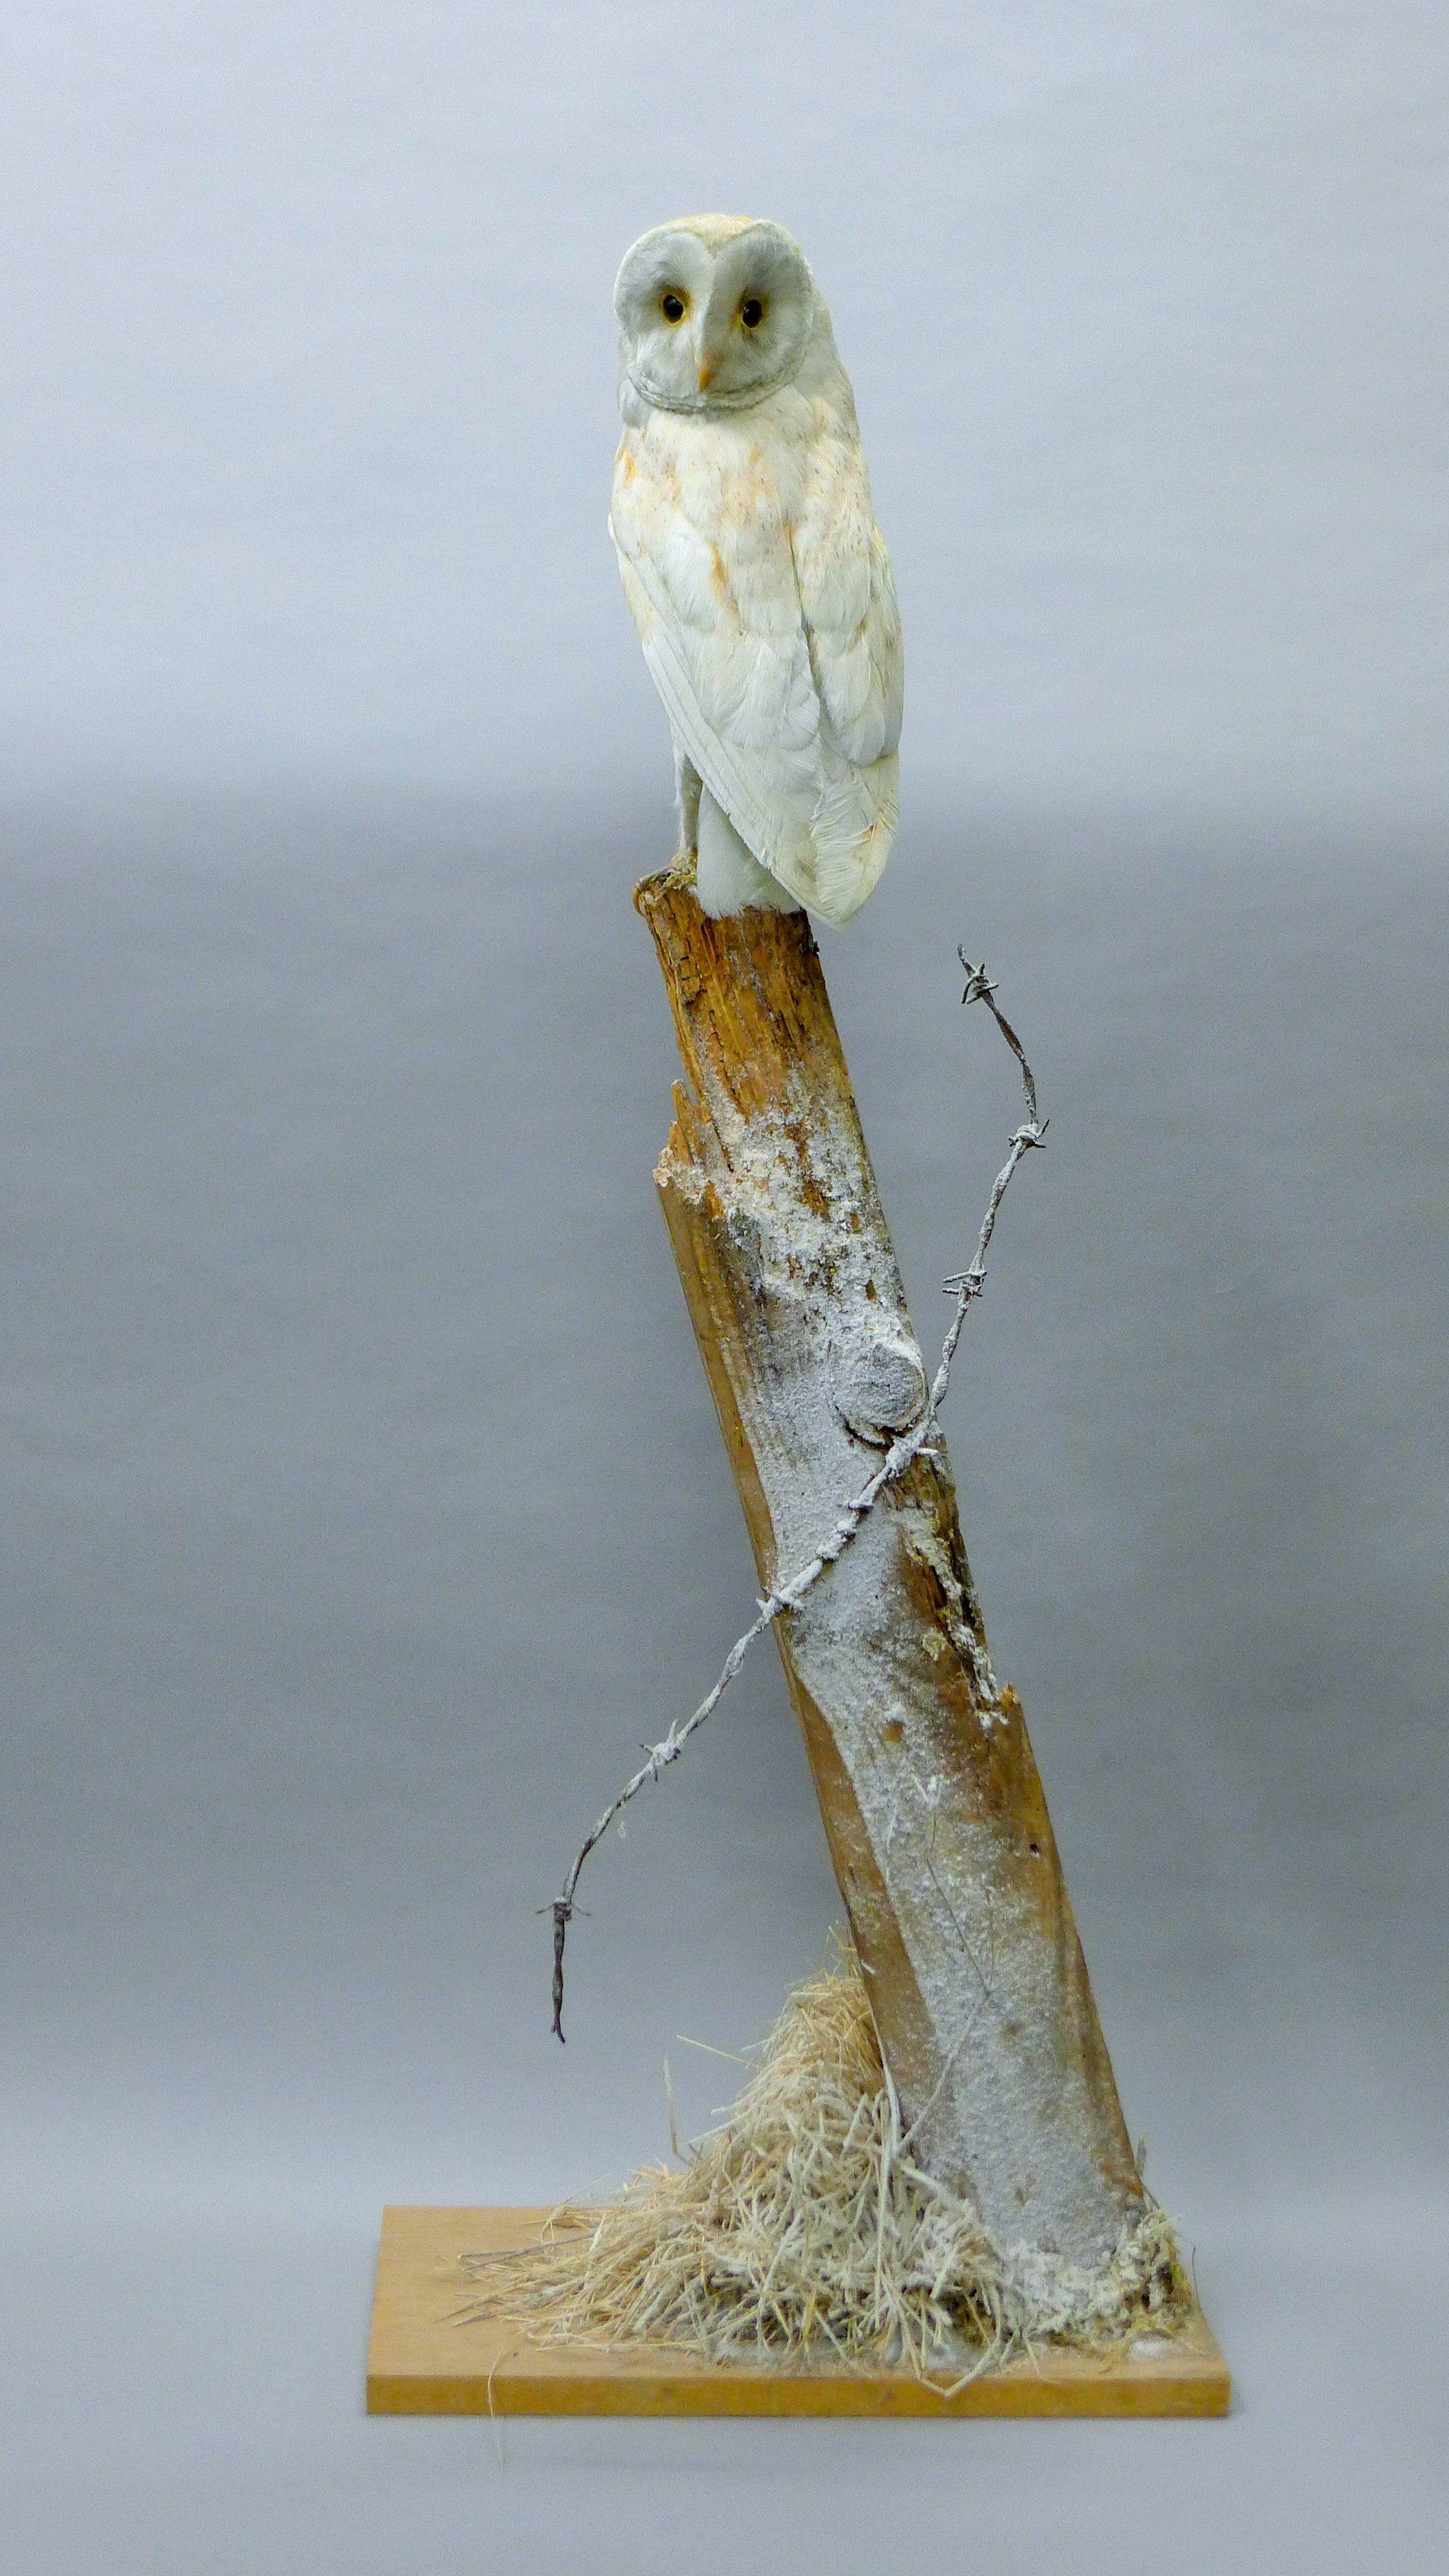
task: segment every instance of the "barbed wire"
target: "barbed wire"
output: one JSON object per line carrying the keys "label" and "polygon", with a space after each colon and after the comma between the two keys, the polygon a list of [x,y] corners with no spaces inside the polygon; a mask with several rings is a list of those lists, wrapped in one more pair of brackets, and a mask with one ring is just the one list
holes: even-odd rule
{"label": "barbed wire", "polygon": [[966,1314],[984,1289],[986,1256],[1005,1191],[1026,1152],[1043,1144],[1048,1122],[1040,1118],[1033,1074],[1019,1038],[994,1001],[997,985],[957,947],[967,979],[962,1004],[984,1001],[1021,1069],[1029,1116],[1012,1135],[1008,1159],[995,1179],[971,1266],[942,1282],[956,1303],[938,1366],[920,1415],[891,1445],[883,1461],[844,1508],[808,1563],[786,1582],[776,1585],[758,1602],[756,1618],[733,1644],[711,1689],[689,1717],[675,1721],[660,1742],[647,1747],[645,1761],[596,1820],[566,1876],[560,1896],[538,1911],[553,1914],[553,2034],[563,2041],[564,1953],[568,1926],[577,1911],[576,1890],[584,1864],[628,1803],[678,1759],[688,1741],[713,1713],[756,1642],[784,1614],[794,1609],[853,1539],[881,1495],[938,1435],[937,1412],[945,1397]]}

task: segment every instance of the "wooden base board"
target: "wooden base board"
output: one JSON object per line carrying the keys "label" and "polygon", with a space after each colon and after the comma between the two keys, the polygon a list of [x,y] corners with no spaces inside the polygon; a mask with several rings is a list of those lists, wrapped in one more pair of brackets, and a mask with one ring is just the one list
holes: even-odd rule
{"label": "wooden base board", "polygon": [[1145,2335],[1110,2360],[1052,2349],[981,2376],[951,2396],[903,2371],[714,2366],[660,2345],[623,2350],[537,2344],[517,2327],[456,2321],[470,2288],[459,2261],[467,2253],[513,2247],[535,2240],[548,2212],[531,2208],[388,2208],[384,2213],[368,2361],[367,2408],[371,2414],[449,2415],[942,2416],[1206,2417],[1228,2413],[1230,2376],[1201,2313],[1174,2336]]}

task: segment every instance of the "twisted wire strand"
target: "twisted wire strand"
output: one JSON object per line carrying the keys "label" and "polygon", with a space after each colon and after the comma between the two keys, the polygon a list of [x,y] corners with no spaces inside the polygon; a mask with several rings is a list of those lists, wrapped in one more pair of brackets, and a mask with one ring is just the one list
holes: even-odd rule
{"label": "twisted wire strand", "polygon": [[853,1539],[882,1494],[938,1435],[937,1412],[944,1400],[967,1312],[985,1288],[985,1259],[1006,1190],[1024,1154],[1044,1143],[1047,1121],[1040,1118],[1034,1077],[1019,1037],[995,1003],[996,984],[957,947],[966,980],[962,1003],[984,1002],[1021,1069],[1028,1115],[1011,1137],[1008,1159],[995,1179],[970,1266],[944,1280],[943,1288],[956,1302],[924,1408],[915,1423],[900,1434],[857,1494],[848,1502],[808,1563],[758,1601],[756,1618],[734,1642],[711,1689],[689,1717],[674,1721],[661,1741],[645,1748],[645,1760],[594,1823],[566,1875],[560,1895],[539,1911],[553,1916],[552,2034],[563,2042],[564,1954],[568,1927],[577,1911],[576,1892],[583,1865],[628,1804],[678,1759],[688,1741],[713,1713],[756,1642],[783,1615],[794,1609]]}

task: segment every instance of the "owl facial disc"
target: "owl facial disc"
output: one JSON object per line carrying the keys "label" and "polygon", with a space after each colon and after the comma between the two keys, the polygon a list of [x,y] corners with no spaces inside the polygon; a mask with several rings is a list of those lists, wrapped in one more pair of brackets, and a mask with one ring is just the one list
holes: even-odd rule
{"label": "owl facial disc", "polygon": [[671,412],[692,414],[749,409],[795,377],[807,348],[816,298],[811,272],[797,244],[776,224],[701,216],[662,226],[642,236],[625,255],[614,290],[622,366],[643,401]]}

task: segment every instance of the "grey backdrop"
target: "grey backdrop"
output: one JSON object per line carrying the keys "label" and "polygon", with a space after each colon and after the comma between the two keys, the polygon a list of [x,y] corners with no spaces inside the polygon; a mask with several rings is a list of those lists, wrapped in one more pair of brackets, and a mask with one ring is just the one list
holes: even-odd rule
{"label": "grey backdrop", "polygon": [[[40,2571],[802,2570],[903,2565],[1332,2576],[1433,2557],[1444,2498],[1443,1422],[1445,885],[1444,18],[1430,5],[811,7],[107,6],[52,0],[5,30],[4,1100],[5,1570],[5,2565]],[[922,1333],[933,1336],[1017,1106],[1002,1052],[957,1006],[956,939],[986,953],[1037,1060],[1052,1142],[1014,1186],[952,1396],[951,1440],[998,1664],[1022,1687],[1124,2096],[1241,2385],[1226,2427],[510,2427],[363,2422],[360,2359],[381,2201],[551,2198],[661,2151],[664,2055],[696,2124],[721,2081],[675,2034],[740,2045],[821,1952],[835,1897],[778,1669],[761,1657],[689,1759],[597,1856],[571,1953],[570,2047],[548,2040],[546,1901],[598,1803],[711,1674],[752,1599],[748,1552],[649,1183],[673,1069],[664,1000],[627,889],[670,848],[665,730],[627,626],[601,521],[614,424],[609,286],[619,251],[649,221],[710,203],[774,214],[807,242],[852,370],[908,627],[907,828],[878,898],[825,959]]]}

